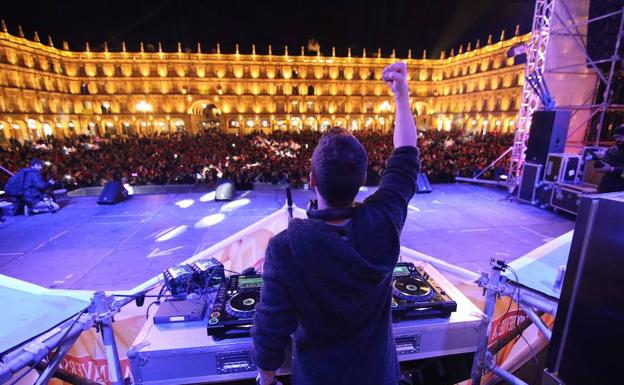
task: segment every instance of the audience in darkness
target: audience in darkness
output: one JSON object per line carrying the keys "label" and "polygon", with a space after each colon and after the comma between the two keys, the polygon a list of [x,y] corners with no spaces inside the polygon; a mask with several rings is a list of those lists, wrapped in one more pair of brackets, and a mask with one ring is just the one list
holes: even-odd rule
{"label": "audience in darkness", "polygon": [[[239,189],[251,189],[254,183],[290,184],[296,187],[303,187],[308,183],[310,158],[321,133],[308,131],[298,133],[290,132],[258,133],[242,136],[214,131],[206,131],[199,134],[178,133],[162,134],[146,137],[105,138],[82,136],[62,139],[51,137],[33,142],[20,143],[14,140],[0,148],[0,156],[3,166],[15,172],[34,158],[42,159],[48,166],[43,170],[47,177],[55,179],[60,187],[71,189],[90,186],[100,186],[111,180],[120,180],[131,185],[160,184],[206,184],[213,188],[221,178],[234,181]],[[421,151],[422,169],[433,183],[453,182],[456,176],[473,177],[512,145],[513,134],[488,133],[484,135],[467,135],[460,131],[430,131],[419,132],[419,146]],[[392,135],[362,131],[355,134],[369,153],[367,185],[376,185],[392,150]],[[496,178],[504,172],[504,163],[486,173],[485,178]]]}

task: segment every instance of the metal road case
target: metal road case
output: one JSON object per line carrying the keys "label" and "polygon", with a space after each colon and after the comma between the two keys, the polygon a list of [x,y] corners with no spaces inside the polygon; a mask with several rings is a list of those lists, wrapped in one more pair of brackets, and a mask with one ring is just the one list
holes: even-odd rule
{"label": "metal road case", "polygon": [[563,183],[571,183],[576,182],[581,162],[581,155],[561,154],[549,154],[547,160],[544,170],[544,181],[554,183],[558,182]]}
{"label": "metal road case", "polygon": [[577,215],[580,199],[582,196],[596,193],[596,186],[582,183],[570,184],[563,183],[554,185],[550,203],[553,208]]}
{"label": "metal road case", "polygon": [[534,204],[535,200],[536,189],[541,180],[542,166],[541,164],[531,163],[526,162],[523,166],[522,174],[518,191],[518,200]]}
{"label": "metal road case", "polygon": [[[128,352],[134,384],[143,384],[159,385],[233,381],[254,378],[257,370],[251,358],[251,339],[247,337],[217,341],[206,334],[206,321],[169,324],[156,324],[150,319],[145,324]],[[482,326],[481,311],[455,287],[430,265],[422,264],[426,271],[457,303],[457,311],[452,313],[449,318],[434,318],[399,322],[393,324],[393,328],[399,360],[403,363],[427,358],[459,356],[469,355],[468,367],[477,348],[480,327]],[[288,353],[285,362],[277,374],[289,374],[290,362]]]}

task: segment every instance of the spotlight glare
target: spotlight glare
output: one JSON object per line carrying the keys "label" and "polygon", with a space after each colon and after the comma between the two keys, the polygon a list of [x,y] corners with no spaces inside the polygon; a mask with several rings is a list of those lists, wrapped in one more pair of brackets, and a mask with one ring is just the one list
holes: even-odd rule
{"label": "spotlight glare", "polygon": [[175,203],[175,205],[181,208],[187,208],[193,205],[194,204],[194,200],[192,199],[183,199],[185,200],[181,200]]}
{"label": "spotlight glare", "polygon": [[224,212],[231,212],[246,205],[250,203],[250,200],[247,198],[242,198],[244,199],[239,199],[228,203],[221,207],[221,211]]}
{"label": "spotlight glare", "polygon": [[186,225],[181,225],[177,227],[176,227],[160,236],[156,239],[157,242],[161,242],[170,240],[182,234],[187,230],[188,226]]}
{"label": "spotlight glare", "polygon": [[216,196],[216,191],[212,191],[212,192],[207,193],[201,197],[200,197],[199,201],[202,202],[214,201]]}
{"label": "spotlight glare", "polygon": [[134,195],[134,191],[132,186],[130,184],[126,183],[123,185],[126,190],[129,196],[130,195]]}
{"label": "spotlight glare", "polygon": [[221,213],[217,213],[219,214],[215,214],[207,216],[201,219],[195,223],[194,227],[197,228],[204,228],[216,225],[225,219],[225,215]]}

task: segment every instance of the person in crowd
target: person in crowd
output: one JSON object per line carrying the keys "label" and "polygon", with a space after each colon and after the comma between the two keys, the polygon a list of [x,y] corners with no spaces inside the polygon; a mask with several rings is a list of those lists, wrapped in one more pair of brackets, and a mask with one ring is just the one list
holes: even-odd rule
{"label": "person in crowd", "polygon": [[287,229],[270,240],[264,260],[262,297],[256,308],[252,330],[254,361],[258,367],[257,383],[261,385],[276,384],[275,371],[282,365],[286,349],[293,339],[292,380],[297,385],[325,384],[346,385],[397,385],[400,373],[391,324],[391,276],[399,255],[399,237],[407,215],[407,205],[416,191],[416,180],[420,165],[416,127],[410,110],[406,64],[400,61],[385,67],[382,76],[396,98],[396,122],[393,137],[393,150],[381,177],[379,189],[360,204],[354,204],[355,196],[365,181],[368,161],[367,152],[360,141],[343,128],[334,127],[322,136],[312,155],[310,181],[317,199],[308,211],[308,219],[293,219]]}
{"label": "person in crowd", "polygon": [[602,166],[596,169],[604,174],[598,188],[598,192],[601,193],[624,191],[624,125],[620,125],[614,129],[613,138],[615,141],[615,145],[606,150],[606,152],[600,153],[599,156],[604,156],[600,161]]}

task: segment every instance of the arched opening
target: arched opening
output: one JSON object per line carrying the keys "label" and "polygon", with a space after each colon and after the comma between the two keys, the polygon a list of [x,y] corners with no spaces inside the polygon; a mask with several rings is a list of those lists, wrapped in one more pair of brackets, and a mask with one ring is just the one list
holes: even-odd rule
{"label": "arched opening", "polygon": [[318,124],[316,118],[312,117],[308,117],[305,121],[304,127],[306,130],[313,131],[317,131],[318,129]]}
{"label": "arched opening", "polygon": [[125,121],[124,121],[121,126],[122,128],[122,134],[126,136],[133,135],[137,132],[136,131],[135,127],[131,122]]}
{"label": "arched opening", "polygon": [[331,121],[328,119],[323,119],[321,123],[321,131],[324,132],[328,130],[331,126]]}
{"label": "arched opening", "polygon": [[29,135],[30,139],[35,140],[42,138],[42,134],[40,130],[39,131],[40,122],[39,122],[34,119],[30,119],[30,118],[25,120]]}
{"label": "arched opening", "polygon": [[292,131],[295,131],[300,132],[302,128],[302,122],[301,118],[297,117],[293,117],[290,121],[290,127]]}
{"label": "arched opening", "polygon": [[9,137],[8,131],[10,126],[4,122],[0,122],[0,143],[5,143],[8,141]]}
{"label": "arched opening", "polygon": [[52,126],[49,122],[45,122],[42,124],[43,134],[44,132],[44,137],[53,136],[54,134],[54,132]]}
{"label": "arched opening", "polygon": [[221,125],[221,111],[215,104],[211,103],[209,104],[203,104],[200,115],[201,115],[200,126],[201,129],[206,130],[219,129]]}
{"label": "arched opening", "polygon": [[170,127],[167,121],[166,121],[162,119],[159,119],[154,122],[154,126],[157,132],[166,133],[170,131]]}
{"label": "arched opening", "polygon": [[77,122],[73,121],[69,121],[67,125],[67,128],[68,136],[73,137],[71,136],[75,136],[78,134],[77,130],[79,126]]}
{"label": "arched opening", "polygon": [[104,122],[103,123],[104,131],[104,135],[109,136],[115,135],[117,134],[117,130],[113,121],[106,121]]}
{"label": "arched opening", "polygon": [[185,130],[185,124],[184,120],[177,118],[179,119],[175,119],[173,122],[175,129],[176,132],[184,132]]}
{"label": "arched opening", "polygon": [[278,117],[275,121],[275,129],[279,131],[282,131],[287,130],[288,123],[286,119],[282,117]]}

